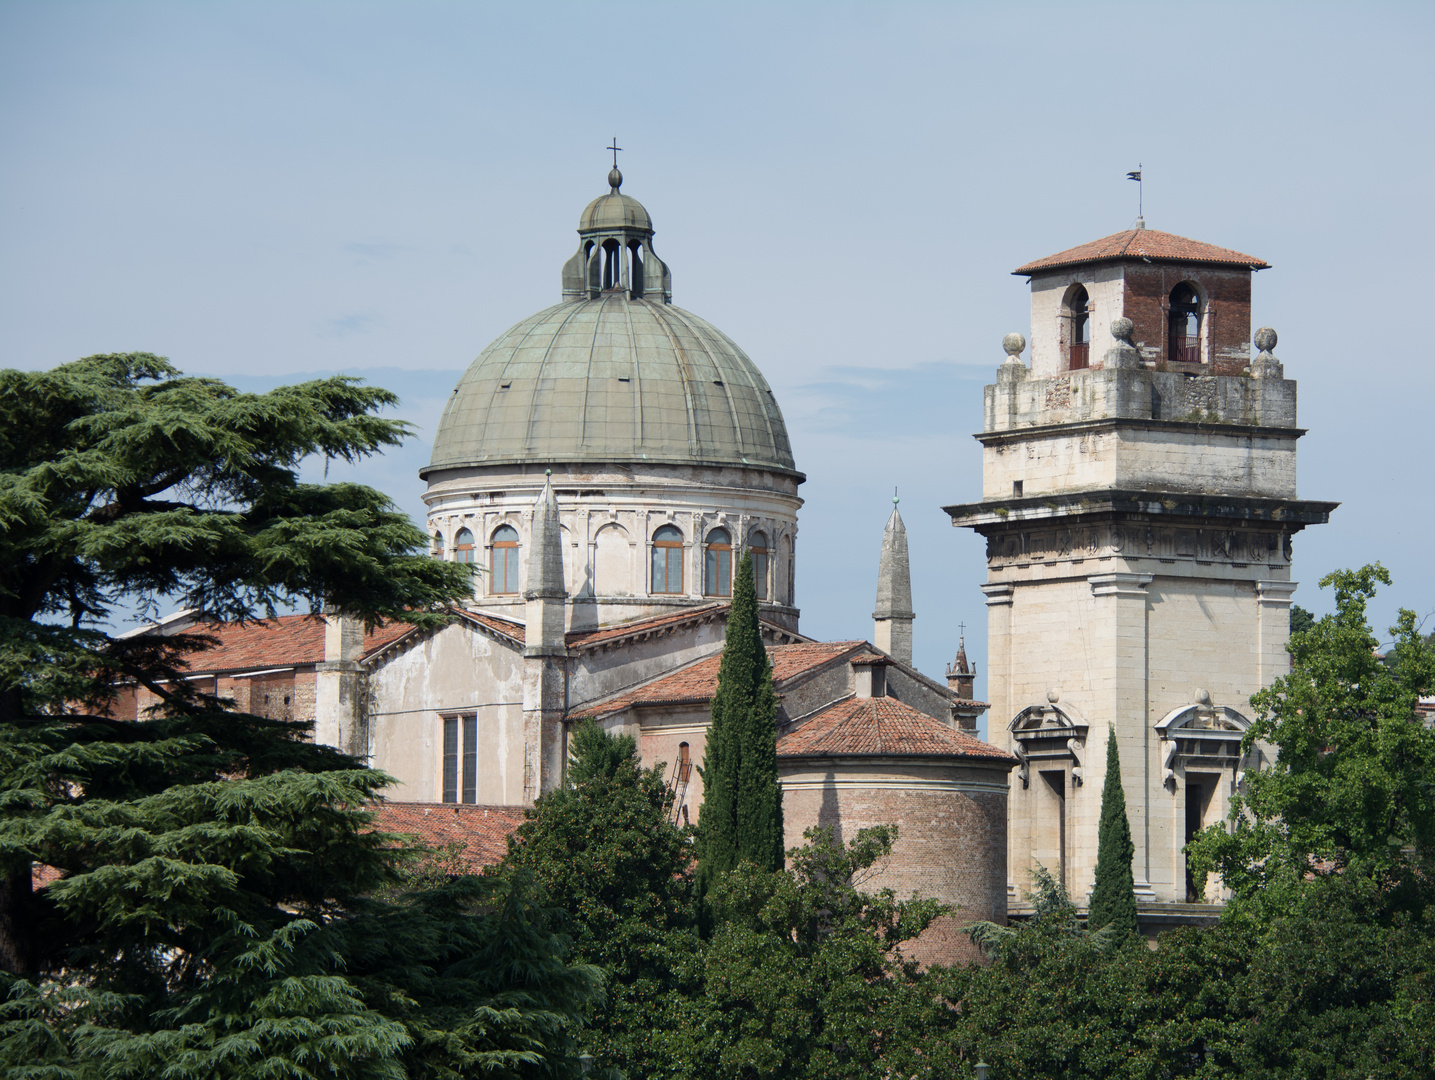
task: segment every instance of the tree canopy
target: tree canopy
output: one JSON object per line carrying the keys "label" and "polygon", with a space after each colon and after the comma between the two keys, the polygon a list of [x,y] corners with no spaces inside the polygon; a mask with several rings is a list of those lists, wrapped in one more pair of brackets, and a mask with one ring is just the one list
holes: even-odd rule
{"label": "tree canopy", "polygon": [[771,664],[761,638],[751,553],[745,553],[736,572],[717,689],[711,704],[712,723],[707,733],[703,768],[704,798],[698,844],[700,886],[706,894],[718,878],[745,860],[770,871],[783,866],[784,832],[776,753],[776,701]]}
{"label": "tree canopy", "polygon": [[1420,696],[1435,690],[1435,651],[1419,632],[1413,610],[1401,609],[1383,657],[1366,618],[1366,605],[1379,584],[1391,584],[1388,572],[1375,564],[1326,575],[1320,586],[1334,589],[1337,609],[1291,637],[1292,671],[1252,697],[1257,714],[1242,747],[1263,741],[1277,748],[1272,767],[1246,774],[1242,790],[1233,801],[1229,826],[1208,827],[1190,846],[1197,868],[1217,870],[1234,893],[1233,911],[1269,914],[1292,906],[1295,894],[1316,876],[1356,874],[1397,892],[1429,880],[1435,837],[1435,732],[1418,722],[1416,707]]}
{"label": "tree canopy", "polygon": [[1132,863],[1134,849],[1126,807],[1118,744],[1114,728],[1109,728],[1106,770],[1099,821],[1097,858],[1094,885],[1089,908],[1089,922],[1094,931],[1109,926],[1116,935],[1136,934],[1138,927]]}
{"label": "tree canopy", "polygon": [[[355,484],[303,485],[298,466],[310,454],[355,461],[402,440],[407,425],[374,415],[395,396],[344,377],[246,395],[214,379],[187,378],[158,356],[127,354],[92,357],[45,372],[0,371],[0,918],[0,962],[8,995],[0,1015],[0,1059],[49,1077],[167,1076],[454,1076],[480,1067],[506,1077],[576,1069],[570,1034],[600,997],[597,972],[569,964],[549,914],[522,889],[467,881],[383,898],[401,879],[399,837],[377,831],[371,806],[390,779],[355,759],[309,741],[309,726],[246,715],[183,679],[187,659],[208,642],[201,634],[117,636],[105,627],[112,612],[170,604],[233,620],[263,616],[294,604],[339,609],[371,625],[391,618],[436,625],[446,603],[469,595],[467,569],[426,557],[427,538],[380,493]],[[135,721],[116,721],[107,714],[119,679],[148,687],[160,705]],[[32,863],[49,868],[41,889],[32,891]]]}

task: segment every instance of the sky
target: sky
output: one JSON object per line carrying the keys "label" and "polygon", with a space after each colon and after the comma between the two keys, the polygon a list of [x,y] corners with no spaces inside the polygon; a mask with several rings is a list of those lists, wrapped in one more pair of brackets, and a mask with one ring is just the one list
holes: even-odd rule
{"label": "sky", "polygon": [[1370,609],[1379,628],[1402,606],[1435,612],[1431,430],[1435,385],[1431,292],[1435,4],[671,3],[34,3],[0,0],[0,366],[38,370],[101,351],[146,350],[252,390],[343,371],[398,391],[415,440],[353,471],[420,517],[421,468],[444,400],[464,368],[505,328],[557,300],[580,209],[603,191],[615,133],[627,192],[648,207],[678,303],[725,330],[763,370],[785,414],[803,484],[796,583],[804,633],[823,638],[869,637],[882,529],[897,490],[912,552],[917,666],[940,679],[965,623],[969,656],[985,671],[984,541],[952,526],[940,506],[979,499],[982,386],[993,380],[1008,330],[1030,335],[1027,285],[1014,266],[1132,226],[1138,191],[1124,173],[1142,167],[1147,226],[1254,254],[1274,267],[1255,276],[1253,323],[1278,329],[1277,354],[1300,390],[1299,497],[1341,502],[1330,523],[1295,537],[1296,602],[1321,615],[1334,605],[1316,583],[1331,570],[1380,560],[1396,579]]}

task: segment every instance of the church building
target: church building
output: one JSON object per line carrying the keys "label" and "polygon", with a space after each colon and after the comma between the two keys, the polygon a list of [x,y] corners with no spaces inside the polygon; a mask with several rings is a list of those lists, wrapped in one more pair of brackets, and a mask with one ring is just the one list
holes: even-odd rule
{"label": "church building", "polygon": [[[220,644],[192,660],[191,671],[247,710],[315,723],[315,738],[362,757],[397,778],[385,820],[439,839],[471,831],[481,857],[492,858],[526,806],[563,783],[572,724],[589,721],[636,738],[644,766],[662,765],[675,793],[675,820],[697,824],[702,804],[701,764],[736,568],[745,552],[753,556],[762,633],[772,661],[779,706],[777,738],[787,846],[798,846],[811,825],[830,826],[841,840],[872,824],[898,825],[897,848],[868,884],[955,903],[957,916],[930,928],[913,951],[919,958],[952,960],[972,953],[959,926],[975,920],[1006,921],[1008,787],[1015,757],[975,736],[981,712],[964,654],[943,683],[912,666],[913,609],[906,530],[895,505],[881,537],[871,640],[815,641],[800,632],[797,591],[799,472],[776,397],[753,361],[718,328],[672,303],[672,271],[653,249],[653,222],[614,168],[603,193],[580,214],[577,250],[561,269],[561,301],[519,322],[487,347],[460,378],[444,411],[423,476],[432,557],[475,564],[473,598],[439,631],[388,625],[369,635],[343,614],[204,627]],[[200,617],[186,616],[147,630],[172,633]],[[146,707],[146,694],[136,689],[131,709]]]}
{"label": "church building", "polygon": [[[975,736],[982,711],[962,644],[943,684],[912,666],[913,602],[905,525],[895,505],[881,539],[871,640],[814,641],[798,629],[799,472],[776,398],[754,361],[716,327],[672,303],[673,272],[655,251],[653,222],[616,170],[579,218],[577,249],[560,270],[561,301],[505,330],[464,372],[446,406],[423,477],[432,557],[474,564],[474,594],[439,631],[387,625],[368,635],[342,614],[205,627],[220,643],[192,663],[194,675],[251,712],[315,722],[315,738],[367,759],[399,781],[385,812],[392,824],[436,837],[472,836],[475,858],[494,859],[526,806],[563,784],[572,725],[590,721],[635,737],[644,764],[665,769],[678,822],[700,821],[704,747],[736,567],[749,552],[779,703],[777,746],[789,848],[814,824],[847,838],[866,825],[897,824],[897,848],[868,884],[957,904],[957,916],[928,930],[915,955],[948,960],[971,954],[959,926],[1027,912],[1033,870],[1045,867],[1083,907],[1093,883],[1108,729],[1118,738],[1141,922],[1146,931],[1211,917],[1221,884],[1192,879],[1183,848],[1198,830],[1224,819],[1245,775],[1268,761],[1269,747],[1241,751],[1253,694],[1287,670],[1293,536],[1327,520],[1336,504],[1298,498],[1296,388],[1275,356],[1276,332],[1250,329],[1254,256],[1138,227],[1018,267],[1031,286],[1030,367],[1023,334],[1007,334],[995,384],[986,387],[980,501],[945,507],[953,523],[986,538],[991,743]],[[171,633],[203,617],[183,614],[137,632]],[[150,703],[136,687],[127,714]]]}

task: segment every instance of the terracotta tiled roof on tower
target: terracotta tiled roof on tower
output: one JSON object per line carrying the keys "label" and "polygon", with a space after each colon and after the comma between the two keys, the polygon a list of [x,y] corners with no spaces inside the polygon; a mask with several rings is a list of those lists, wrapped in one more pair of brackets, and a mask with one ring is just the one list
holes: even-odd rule
{"label": "terracotta tiled roof on tower", "polygon": [[1254,270],[1269,269],[1269,264],[1259,258],[1236,251],[1156,230],[1138,228],[1123,231],[1025,264],[1012,271],[1014,275],[1024,276],[1039,271],[1119,259],[1138,259],[1238,267]]}

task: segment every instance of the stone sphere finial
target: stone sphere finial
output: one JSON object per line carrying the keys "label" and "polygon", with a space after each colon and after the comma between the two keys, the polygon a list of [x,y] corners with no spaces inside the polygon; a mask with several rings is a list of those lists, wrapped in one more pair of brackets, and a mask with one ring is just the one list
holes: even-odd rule
{"label": "stone sphere finial", "polygon": [[1260,352],[1269,354],[1277,346],[1278,338],[1276,331],[1269,327],[1260,327],[1253,336],[1254,343]]}
{"label": "stone sphere finial", "polygon": [[1002,343],[1005,351],[1011,359],[1017,359],[1026,347],[1026,340],[1022,334],[1013,331],[1004,336]]}
{"label": "stone sphere finial", "polygon": [[545,469],[545,477],[551,477],[552,473],[552,469]]}
{"label": "stone sphere finial", "polygon": [[1211,696],[1208,690],[1201,688],[1197,688],[1194,693],[1194,699],[1196,703],[1202,706],[1209,706],[1211,702]]}
{"label": "stone sphere finial", "polygon": [[1113,338],[1128,345],[1132,345],[1131,337],[1134,331],[1134,325],[1131,319],[1121,315],[1112,321],[1110,328]]}
{"label": "stone sphere finial", "polygon": [[623,176],[619,169],[615,166],[610,171],[607,178],[611,188],[616,192],[621,186],[623,180]]}
{"label": "stone sphere finial", "polygon": [[1050,688],[1047,692],[1046,696],[1049,703],[1054,705],[1058,703],[1060,698],[1060,691],[1056,688]]}

